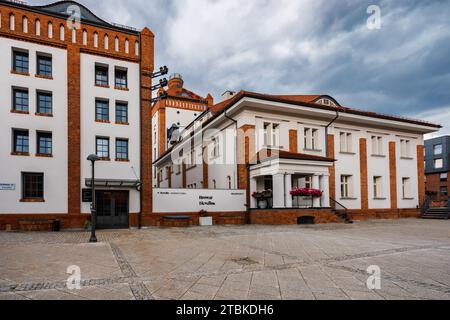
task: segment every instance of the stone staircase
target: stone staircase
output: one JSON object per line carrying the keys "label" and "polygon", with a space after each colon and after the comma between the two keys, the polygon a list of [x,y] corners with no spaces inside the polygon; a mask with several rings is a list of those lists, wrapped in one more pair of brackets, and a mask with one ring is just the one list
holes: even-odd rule
{"label": "stone staircase", "polygon": [[421,218],[424,219],[435,219],[446,220],[450,219],[450,199],[446,202],[443,201],[439,202],[427,201],[427,202],[422,212],[422,214]]}

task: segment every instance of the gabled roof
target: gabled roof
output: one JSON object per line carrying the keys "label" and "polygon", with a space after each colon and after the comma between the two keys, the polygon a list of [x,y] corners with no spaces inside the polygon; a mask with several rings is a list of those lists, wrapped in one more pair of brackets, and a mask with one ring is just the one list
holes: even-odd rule
{"label": "gabled roof", "polygon": [[303,160],[309,161],[330,162],[335,162],[336,160],[332,158],[325,157],[307,154],[299,153],[295,153],[281,150],[273,149],[263,149],[259,151],[254,159],[250,162],[254,164],[259,164],[264,162],[273,160],[278,159]]}

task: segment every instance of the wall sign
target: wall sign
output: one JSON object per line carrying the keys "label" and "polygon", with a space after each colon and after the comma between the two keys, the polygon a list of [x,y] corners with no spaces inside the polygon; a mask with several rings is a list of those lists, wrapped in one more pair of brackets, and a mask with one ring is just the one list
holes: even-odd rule
{"label": "wall sign", "polygon": [[16,189],[16,185],[14,184],[8,184],[0,183],[0,190],[3,191],[14,191]]}
{"label": "wall sign", "polygon": [[92,202],[92,189],[82,189],[82,202],[87,203]]}
{"label": "wall sign", "polygon": [[199,190],[193,189],[154,189],[153,194],[153,211],[156,213],[190,213],[199,212],[202,210],[209,212],[237,212],[246,211],[246,190],[207,190],[203,189]]}

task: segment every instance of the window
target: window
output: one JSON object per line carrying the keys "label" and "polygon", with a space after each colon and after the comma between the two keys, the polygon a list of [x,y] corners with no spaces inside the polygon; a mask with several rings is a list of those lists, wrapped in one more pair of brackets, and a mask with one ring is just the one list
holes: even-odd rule
{"label": "window", "polygon": [[448,177],[448,173],[441,173],[440,176],[440,180],[443,181],[447,181]]}
{"label": "window", "polygon": [[29,153],[29,132],[26,130],[14,130],[13,133],[13,151],[14,153],[27,154]]}
{"label": "window", "polygon": [[47,28],[48,33],[47,31],[48,38],[52,38],[53,36],[53,29],[52,24],[50,21],[48,24],[48,30]]}
{"label": "window", "polygon": [[126,139],[117,139],[116,142],[116,159],[119,160],[128,160],[128,140]]}
{"label": "window", "polygon": [[187,164],[188,169],[189,168],[191,168],[195,167],[196,163],[196,154],[195,149],[192,149],[189,156],[189,160]]}
{"label": "window", "polygon": [[38,132],[37,135],[37,146],[38,154],[41,155],[52,155],[52,133]]}
{"label": "window", "polygon": [[435,159],[434,161],[434,165],[435,169],[442,169],[443,167],[443,159]]}
{"label": "window", "polygon": [[65,40],[65,33],[64,26],[62,23],[60,26],[60,40],[63,41]]}
{"label": "window", "polygon": [[107,122],[109,121],[109,102],[104,100],[96,100],[96,118],[95,116],[96,121]]}
{"label": "window", "polygon": [[319,130],[317,129],[305,128],[304,131],[304,149],[307,150],[318,150],[319,148]]}
{"label": "window", "polygon": [[441,186],[440,189],[440,195],[445,197],[448,196],[448,188],[445,186]]}
{"label": "window", "polygon": [[35,32],[37,36],[40,36],[41,34],[41,28],[40,21],[41,20],[37,19],[35,21]]}
{"label": "window", "polygon": [[441,155],[443,151],[443,147],[442,144],[438,144],[440,145],[435,145],[434,148],[434,155]]}
{"label": "window", "polygon": [[115,87],[118,88],[124,89],[128,88],[127,79],[127,71],[126,69],[122,69],[116,68],[115,71]]}
{"label": "window", "polygon": [[352,133],[342,132],[340,134],[340,148],[342,153],[351,153],[352,151]]}
{"label": "window", "polygon": [[311,189],[312,187],[312,177],[306,177],[305,180],[305,188]]}
{"label": "window", "polygon": [[128,105],[125,103],[121,103],[117,102],[116,105],[116,123],[120,123],[124,124],[128,123]]}
{"label": "window", "polygon": [[52,76],[52,57],[47,55],[38,54],[37,57],[37,74],[43,76],[48,76],[48,77]]}
{"label": "window", "polygon": [[404,199],[408,199],[411,198],[410,191],[410,178],[402,178],[402,189],[403,197]]}
{"label": "window", "polygon": [[404,158],[410,158],[411,156],[411,144],[410,140],[401,139],[400,141],[401,157]]}
{"label": "window", "polygon": [[220,156],[220,150],[219,139],[217,138],[211,138],[213,146],[212,157],[215,158],[216,158]]}
{"label": "window", "polygon": [[13,52],[13,69],[15,72],[24,73],[29,73],[29,55],[27,51],[18,50],[14,49]]}
{"label": "window", "polygon": [[341,178],[341,197],[344,198],[349,198],[352,196],[352,192],[351,183],[352,176],[346,175],[342,175]]}
{"label": "window", "polygon": [[24,33],[28,33],[28,21],[27,17],[24,16],[22,20],[22,30]]}
{"label": "window", "polygon": [[51,93],[37,92],[37,112],[38,114],[51,115],[52,113],[52,95]]}
{"label": "window", "polygon": [[383,155],[383,138],[380,136],[372,136],[372,154],[375,155],[379,155],[379,156]]}
{"label": "window", "polygon": [[108,68],[109,67],[105,66],[96,65],[95,70],[95,84],[99,86],[108,86],[109,84],[108,72]]}
{"label": "window", "polygon": [[96,152],[97,156],[103,159],[109,159],[109,138],[97,137],[96,140]]}
{"label": "window", "polygon": [[265,146],[274,147],[279,147],[280,135],[280,128],[279,124],[268,123],[264,123],[264,144]]}
{"label": "window", "polygon": [[373,194],[375,199],[379,199],[383,197],[382,188],[382,177],[378,176],[375,176],[373,179],[373,188],[374,186]]}
{"label": "window", "polygon": [[20,89],[14,88],[13,91],[13,110],[15,111],[24,112],[28,112],[29,110],[29,97],[28,90],[26,89]]}
{"label": "window", "polygon": [[29,199],[44,199],[44,173],[22,173],[22,197],[24,200]]}

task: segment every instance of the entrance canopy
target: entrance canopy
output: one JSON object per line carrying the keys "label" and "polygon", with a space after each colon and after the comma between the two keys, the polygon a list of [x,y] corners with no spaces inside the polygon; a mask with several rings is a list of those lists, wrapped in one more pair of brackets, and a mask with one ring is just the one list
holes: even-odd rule
{"label": "entrance canopy", "polygon": [[[131,180],[111,179],[95,179],[94,183],[95,187],[114,188],[139,188],[141,183],[140,180]],[[92,187],[92,180],[90,179],[85,179],[85,183],[86,187]]]}
{"label": "entrance canopy", "polygon": [[[310,188],[319,190],[323,192],[322,197],[314,199],[313,207],[318,208],[326,208],[330,207],[329,191],[329,168],[332,167],[335,160],[330,158],[319,156],[298,153],[294,153],[278,150],[271,150],[265,149],[258,152],[250,167],[250,192],[260,192],[265,188],[264,181],[267,177],[271,177],[272,190],[273,194],[273,208],[293,208],[293,198],[290,193],[294,186],[298,187],[305,183],[305,177],[310,177]],[[255,199],[251,206],[255,208],[257,204]]]}

